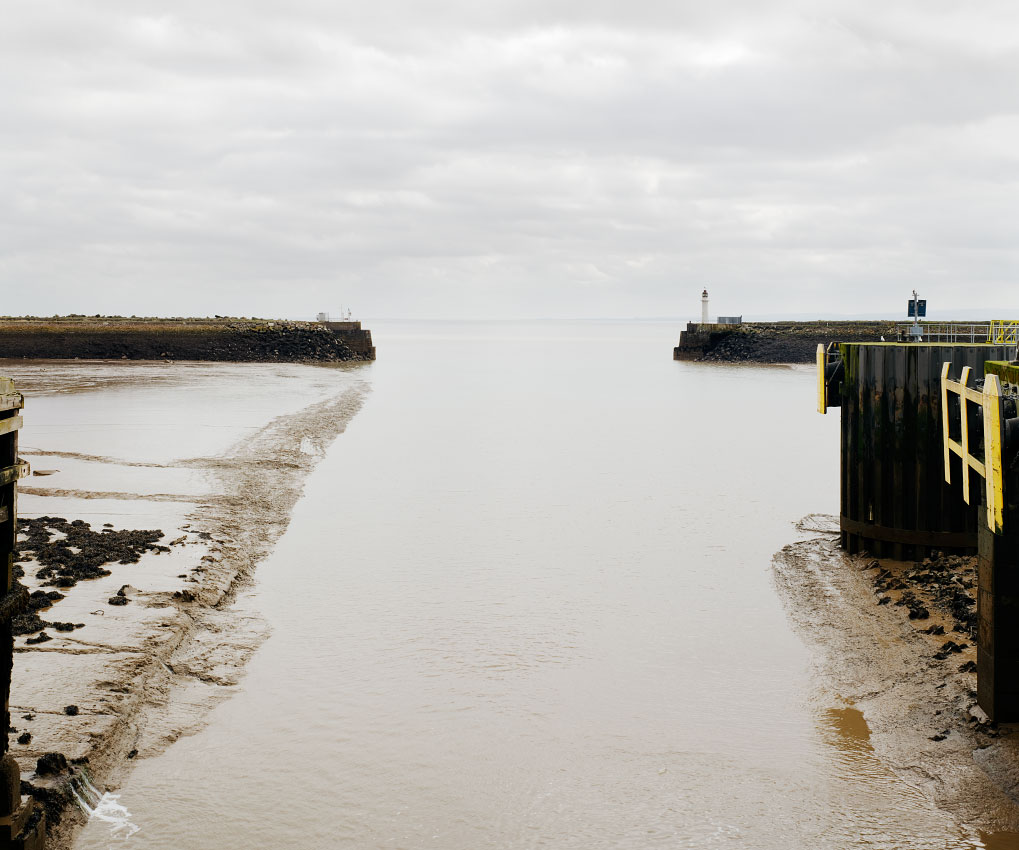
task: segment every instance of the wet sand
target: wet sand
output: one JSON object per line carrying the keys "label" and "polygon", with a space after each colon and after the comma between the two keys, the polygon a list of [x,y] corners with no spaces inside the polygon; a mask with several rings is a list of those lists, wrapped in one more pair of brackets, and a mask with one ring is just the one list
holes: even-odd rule
{"label": "wet sand", "polygon": [[[68,777],[84,770],[98,786],[116,786],[131,759],[157,754],[178,738],[201,727],[209,709],[236,686],[245,663],[267,634],[267,625],[256,613],[232,611],[232,599],[286,528],[307,475],[364,402],[369,386],[356,367],[329,368],[291,365],[101,364],[79,362],[56,364],[0,363],[27,396],[21,454],[38,474],[21,482],[19,512],[37,545],[34,549],[22,533],[26,589],[63,596],[37,613],[44,621],[79,626],[69,631],[45,628],[46,641],[35,630],[16,638],[10,740],[26,781],[50,802],[50,847],[66,847],[85,818],[69,803]],[[158,530],[134,563],[103,563],[107,576],[77,581],[39,562],[47,543],[73,533],[76,552],[101,550],[103,531]],[[47,753],[60,753],[70,765],[54,775],[39,775],[36,761]],[[83,529],[41,516],[88,523],[94,535]]]}
{"label": "wet sand", "polygon": [[804,538],[783,548],[774,558],[774,580],[791,618],[812,650],[818,702],[844,706],[832,710],[832,721],[857,742],[856,757],[870,758],[960,821],[977,828],[984,847],[1008,850],[1019,847],[1019,726],[990,724],[976,702],[974,607],[965,600],[975,597],[975,558],[940,557],[919,564],[845,554],[838,546],[838,520],[834,517],[811,515],[798,524]]}

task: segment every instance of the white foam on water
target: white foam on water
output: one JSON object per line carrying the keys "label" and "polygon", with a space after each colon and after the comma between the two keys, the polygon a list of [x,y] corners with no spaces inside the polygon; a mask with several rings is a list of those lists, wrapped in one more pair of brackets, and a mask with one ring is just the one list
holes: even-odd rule
{"label": "white foam on water", "polygon": [[83,771],[72,780],[71,788],[79,808],[88,816],[89,820],[97,820],[110,824],[110,837],[126,841],[140,830],[140,826],[132,822],[130,812],[119,801],[120,795],[99,792],[92,784],[87,774]]}

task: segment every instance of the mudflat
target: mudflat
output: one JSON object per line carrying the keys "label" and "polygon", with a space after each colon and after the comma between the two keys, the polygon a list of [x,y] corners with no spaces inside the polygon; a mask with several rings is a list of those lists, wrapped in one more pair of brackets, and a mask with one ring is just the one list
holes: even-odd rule
{"label": "mudflat", "polygon": [[18,568],[31,599],[30,611],[18,619],[11,701],[11,749],[22,767],[23,787],[47,806],[51,847],[66,847],[85,818],[73,802],[86,782],[115,788],[129,760],[157,754],[179,737],[201,727],[208,710],[236,686],[245,663],[267,634],[264,620],[234,603],[257,565],[285,529],[306,476],[361,406],[369,389],[357,367],[241,364],[88,363],[0,364],[27,397],[20,453],[38,473],[20,483]]}
{"label": "mudflat", "polygon": [[857,758],[871,758],[880,769],[904,779],[925,797],[961,821],[976,826],[987,847],[1019,847],[1019,728],[991,723],[976,704],[975,557],[938,556],[916,563],[847,555],[838,546],[838,518],[812,515],[799,523],[804,538],[783,548],[773,559],[773,577],[791,618],[812,650],[819,700],[841,707],[842,720],[853,719],[858,735]]}

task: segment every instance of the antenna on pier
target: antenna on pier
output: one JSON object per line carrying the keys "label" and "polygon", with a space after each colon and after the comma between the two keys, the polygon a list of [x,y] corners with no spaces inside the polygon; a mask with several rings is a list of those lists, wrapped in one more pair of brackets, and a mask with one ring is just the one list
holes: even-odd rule
{"label": "antenna on pier", "polygon": [[919,319],[926,317],[926,300],[919,299],[915,288],[912,292],[913,297],[908,303],[908,309],[907,316],[914,319],[913,325],[910,328],[910,337],[922,342],[922,330]]}

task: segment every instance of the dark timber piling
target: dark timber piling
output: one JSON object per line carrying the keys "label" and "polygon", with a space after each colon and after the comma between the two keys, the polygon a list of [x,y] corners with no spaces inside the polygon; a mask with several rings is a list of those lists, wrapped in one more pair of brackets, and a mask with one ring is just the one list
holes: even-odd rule
{"label": "dark timber piling", "polygon": [[[1019,321],[990,333],[986,344],[842,343],[837,354],[821,345],[817,350],[818,410],[823,413],[831,406],[841,406],[841,543],[851,554],[861,551],[896,560],[918,560],[936,549],[977,553],[977,701],[993,722],[1019,722],[1019,414],[1019,363],[1009,359],[1019,335]],[[983,377],[977,386],[970,383],[974,375]]]}
{"label": "dark timber piling", "polygon": [[[957,375],[965,365],[982,375],[985,360],[1002,360],[1006,355],[1005,346],[985,344],[947,345],[916,343],[842,343],[840,347],[844,368],[840,394],[841,412],[841,530],[843,547],[852,554],[865,550],[879,557],[902,559],[921,558],[933,549],[972,552],[977,549],[978,507],[964,504],[956,489],[945,483],[940,381],[943,364],[948,361]],[[959,480],[961,467],[953,469],[953,480]]]}
{"label": "dark timber piling", "polygon": [[[1014,504],[1006,506],[1005,533],[995,534],[986,523],[981,523],[979,532],[978,587],[977,698],[979,704],[991,720],[999,722],[1016,722],[1019,718],[1019,509]],[[1013,485],[1010,489],[1015,494],[1019,489]]]}
{"label": "dark timber piling", "polygon": [[[983,474],[976,491],[970,487],[969,500],[980,504],[978,541],[977,622],[977,702],[993,722],[1019,722],[1019,420],[1016,416],[1019,399],[1019,367],[1015,363],[990,361],[983,364],[984,384],[975,393],[967,388],[969,376],[957,374],[959,381],[953,384],[951,372],[946,373],[946,395],[958,404],[949,404],[947,445],[953,456],[978,458]],[[968,434],[961,434],[964,417],[969,421]],[[972,422],[982,422],[983,427],[973,431]],[[975,440],[975,451],[965,444]]]}
{"label": "dark timber piling", "polygon": [[25,468],[18,458],[18,433],[22,420],[20,414],[24,400],[9,378],[0,378],[0,557],[4,566],[3,581],[3,595],[0,599],[0,688],[2,692],[4,733],[0,739],[0,850],[41,850],[44,846],[45,826],[42,813],[30,797],[21,797],[20,766],[9,751],[7,730],[10,726],[9,708],[13,653],[12,617],[27,605],[27,593],[15,582],[13,574],[17,511],[17,481]]}

